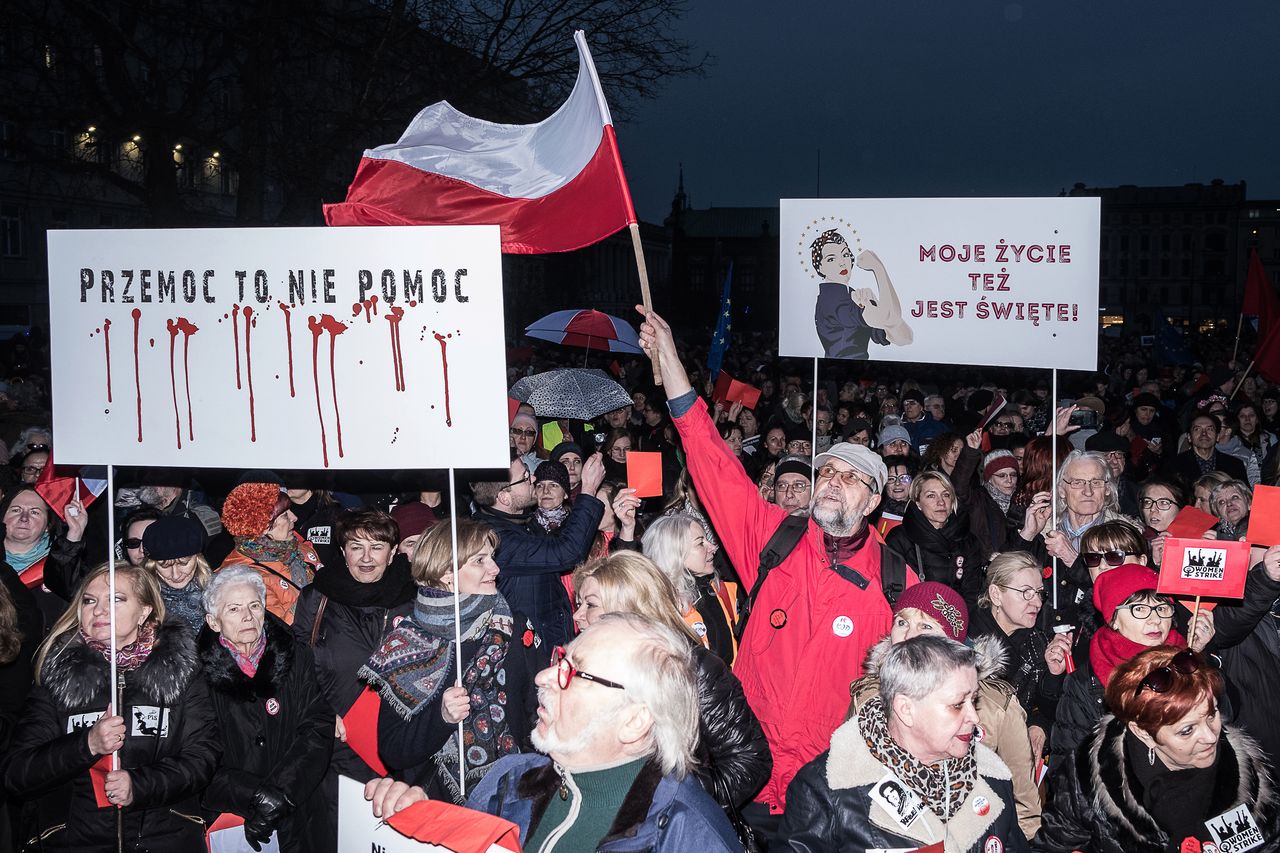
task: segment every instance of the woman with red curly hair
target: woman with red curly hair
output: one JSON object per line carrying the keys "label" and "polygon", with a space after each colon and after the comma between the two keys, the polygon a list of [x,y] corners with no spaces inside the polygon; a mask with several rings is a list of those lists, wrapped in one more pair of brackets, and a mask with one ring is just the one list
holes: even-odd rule
{"label": "woman with red curly hair", "polygon": [[266,587],[266,605],[269,612],[288,624],[293,624],[296,606],[302,589],[311,583],[320,561],[313,545],[293,531],[296,518],[291,509],[288,495],[279,485],[271,483],[244,483],[231,490],[223,505],[222,520],[224,528],[234,537],[236,548],[223,562],[222,566],[241,564],[248,565],[260,574]]}
{"label": "woman with red curly hair", "polygon": [[1242,730],[1224,724],[1218,712],[1225,685],[1221,673],[1195,651],[1160,645],[1140,653],[1117,666],[1107,684],[1106,703],[1114,714],[1103,718],[1097,730],[1050,780],[1051,798],[1043,813],[1041,829],[1032,844],[1033,851],[1119,853],[1214,849],[1264,852],[1280,850],[1280,806],[1270,761],[1255,741]]}

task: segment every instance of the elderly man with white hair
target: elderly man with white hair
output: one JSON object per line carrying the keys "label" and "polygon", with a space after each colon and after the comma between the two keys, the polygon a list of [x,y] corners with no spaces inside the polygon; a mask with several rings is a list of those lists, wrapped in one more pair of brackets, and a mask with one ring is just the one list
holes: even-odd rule
{"label": "elderly man with white hair", "polygon": [[[523,849],[532,851],[633,850],[710,853],[743,849],[722,811],[690,773],[697,734],[697,696],[689,643],[667,628],[630,613],[609,613],[587,628],[565,649],[556,649],[550,666],[538,675],[539,721],[531,739],[541,753],[513,755],[500,759],[468,799],[467,807],[508,819],[519,826]],[[384,818],[425,797],[421,789],[383,778],[365,786],[376,816]]]}
{"label": "elderly man with white hair", "polygon": [[260,574],[246,565],[234,565],[214,574],[203,592],[207,623],[197,645],[217,720],[222,753],[215,775],[202,796],[202,805],[211,811],[233,813],[245,818],[245,838],[254,849],[261,849],[275,833],[281,853],[310,849],[306,837],[312,797],[325,774],[333,748],[334,713],[321,692],[310,647],[296,642],[288,626],[266,612],[266,589]]}

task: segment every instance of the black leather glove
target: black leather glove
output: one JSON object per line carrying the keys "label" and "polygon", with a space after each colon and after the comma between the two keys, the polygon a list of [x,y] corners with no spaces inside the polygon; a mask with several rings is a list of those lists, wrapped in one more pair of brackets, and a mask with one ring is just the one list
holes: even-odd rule
{"label": "black leather glove", "polygon": [[262,785],[255,791],[252,801],[253,809],[244,826],[246,840],[255,851],[260,851],[268,841],[280,822],[287,816],[294,806],[285,793],[277,787],[269,785]]}

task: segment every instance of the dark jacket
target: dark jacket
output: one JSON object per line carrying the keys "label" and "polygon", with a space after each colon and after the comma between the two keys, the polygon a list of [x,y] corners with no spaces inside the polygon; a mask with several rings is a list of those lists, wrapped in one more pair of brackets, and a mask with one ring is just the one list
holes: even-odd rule
{"label": "dark jacket", "polygon": [[[1167,478],[1172,478],[1184,484],[1185,492],[1190,494],[1195,481],[1202,475],[1194,450],[1187,450],[1168,460],[1161,470],[1162,475]],[[1235,479],[1248,482],[1245,464],[1235,457],[1214,449],[1213,468]]]}
{"label": "dark jacket", "polygon": [[985,573],[982,569],[988,557],[971,531],[964,507],[949,516],[942,528],[935,528],[914,502],[909,502],[902,523],[889,532],[886,538],[886,545],[901,555],[923,580],[940,582],[960,592],[970,608],[974,607],[984,585]]}
{"label": "dark jacket", "polygon": [[830,749],[802,768],[788,787],[787,807],[777,839],[781,849],[803,853],[858,851],[877,849],[919,849],[946,837],[946,850],[978,853],[997,850],[1018,853],[1029,849],[1019,826],[1009,768],[990,750],[981,744],[973,746],[979,774],[968,799],[944,827],[938,816],[926,808],[904,829],[870,794],[886,774],[887,768],[870,752],[855,715],[832,734]]}
{"label": "dark jacket", "polygon": [[[357,583],[344,563],[320,569],[311,585],[303,589],[297,604],[292,630],[296,642],[312,647],[319,686],[331,710],[338,716],[346,715],[365,687],[355,675],[381,642],[383,636],[399,619],[411,613],[416,587],[409,573],[408,560],[398,554],[380,580],[371,584]],[[310,848],[320,853],[336,850],[338,775],[345,775],[364,783],[375,777],[375,772],[344,742],[336,741],[322,788],[322,798],[308,829]]]}
{"label": "dark jacket", "polygon": [[493,558],[501,569],[498,580],[499,590],[513,609],[521,611],[531,619],[540,637],[551,647],[566,645],[574,637],[573,608],[559,575],[573,570],[588,555],[604,511],[604,504],[592,495],[580,495],[574,503],[571,512],[558,531],[549,534],[537,525],[529,523],[529,516],[513,516],[485,506],[477,508],[472,518],[487,524],[497,532],[500,541]]}
{"label": "dark jacket", "polygon": [[222,739],[222,756],[217,770],[201,801],[214,819],[218,813],[229,812],[248,818],[253,814],[253,795],[263,783],[282,790],[295,807],[277,828],[281,851],[302,851],[302,829],[311,812],[311,799],[328,766],[333,747],[334,713],[320,692],[310,648],[295,641],[288,626],[268,614],[265,625],[266,645],[253,678],[244,674],[228,649],[219,642],[219,635],[206,626],[198,639],[198,647]]}
{"label": "dark jacket", "polygon": [[[1100,728],[1050,780],[1051,795],[1043,813],[1041,830],[1033,841],[1032,849],[1044,853],[1069,853],[1076,850],[1097,853],[1160,853],[1178,849],[1181,839],[1171,839],[1143,804],[1144,791],[1125,754],[1125,724],[1110,715],[1102,721]],[[1242,803],[1248,806],[1266,841],[1254,853],[1280,850],[1280,812],[1270,764],[1255,741],[1236,728],[1223,727],[1219,750],[1217,780],[1205,820],[1223,813]]]}
{"label": "dark jacket", "polygon": [[1276,697],[1280,695],[1280,619],[1274,614],[1273,607],[1280,596],[1280,583],[1270,580],[1260,566],[1252,569],[1247,577],[1243,600],[1238,604],[1221,603],[1214,611],[1215,635],[1206,651],[1214,651],[1222,658],[1224,674],[1228,676],[1227,693],[1236,714],[1235,721],[1260,743],[1268,756],[1280,756],[1280,721],[1275,708]]}
{"label": "dark jacket", "polygon": [[[658,766],[650,762],[643,767],[623,801],[608,832],[596,849],[600,851],[630,851],[650,853],[724,853],[743,850],[726,817],[694,778],[690,776],[678,781],[672,776],[663,776]],[[550,800],[560,790],[562,781],[551,759],[541,754],[511,755],[502,759],[469,796],[467,807],[504,818],[519,825],[521,839],[528,839],[540,821]]]}
{"label": "dark jacket", "polygon": [[694,771],[705,788],[721,806],[739,808],[751,801],[772,773],[772,755],[759,721],[747,703],[740,681],[718,656],[699,645],[694,647],[693,657],[696,666],[699,712],[699,735],[696,753],[698,764]]}
{"label": "dark jacket", "polygon": [[834,358],[866,360],[869,356],[869,346],[872,341],[879,345],[886,345],[890,342],[884,330],[871,326],[865,321],[862,308],[853,302],[849,288],[843,283],[824,281],[819,283],[819,291],[815,306],[815,327],[823,349],[823,355],[828,358]]}
{"label": "dark jacket", "polygon": [[[194,640],[184,628],[172,623],[160,627],[151,655],[134,672],[122,672],[124,686],[121,714],[127,722],[120,766],[131,773],[134,803],[123,809],[124,850],[183,853],[204,848],[204,827],[198,796],[213,777],[221,748],[216,719],[200,669]],[[116,808],[98,808],[88,768],[97,760],[87,745],[89,729],[110,703],[109,668],[104,656],[85,645],[76,633],[58,643],[44,662],[40,684],[30,694],[6,759],[4,785],[9,795],[27,797],[22,814],[25,839],[48,833],[38,850],[116,851]]]}
{"label": "dark jacket", "polygon": [[1050,771],[1055,771],[1066,760],[1075,754],[1076,749],[1093,733],[1098,722],[1104,716],[1104,699],[1105,687],[1094,673],[1086,656],[1085,661],[1078,663],[1075,671],[1066,675],[1062,683],[1062,694],[1057,703],[1055,721],[1050,738]]}
{"label": "dark jacket", "polygon": [[[983,457],[981,452],[964,444],[953,472],[953,481],[956,491],[956,497],[962,508],[967,507],[967,518],[970,531],[976,539],[985,564],[992,554],[1004,551],[1011,538],[1017,540],[1018,532],[1013,526],[1008,515],[990,495],[983,484],[978,469]],[[1013,548],[1019,548],[1018,541],[1013,541]]]}
{"label": "dark jacket", "polygon": [[[457,724],[447,724],[441,715],[441,699],[444,689],[456,682],[455,656],[451,655],[447,673],[441,679],[442,688],[436,698],[407,720],[401,718],[384,701],[378,715],[378,736],[379,756],[395,778],[423,787],[432,800],[456,801],[456,780],[444,781],[444,772],[434,759],[457,730]],[[534,677],[549,664],[550,649],[537,635],[530,620],[518,611],[513,611],[513,637],[504,661],[505,704],[503,711],[513,739],[519,752],[533,752],[530,735],[537,722],[538,700]],[[462,642],[462,656],[470,667],[482,650],[481,637]],[[474,787],[480,776],[470,772],[467,782],[468,791]]]}
{"label": "dark jacket", "polygon": [[1055,717],[1056,705],[1062,690],[1062,677],[1051,674],[1043,656],[1050,639],[1040,627],[1015,630],[1012,635],[1006,635],[992,616],[989,608],[980,608],[972,613],[969,636],[972,641],[985,636],[995,637],[1004,648],[1007,663],[1003,671],[994,674],[1012,685],[1020,703],[1026,712],[1028,727],[1038,725],[1050,734]]}

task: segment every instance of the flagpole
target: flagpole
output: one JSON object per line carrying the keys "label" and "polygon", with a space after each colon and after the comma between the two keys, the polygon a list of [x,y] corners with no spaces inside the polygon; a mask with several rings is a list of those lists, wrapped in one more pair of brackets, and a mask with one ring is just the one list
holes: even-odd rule
{"label": "flagpole", "polygon": [[[455,468],[449,467],[449,489],[452,551],[452,584],[454,593],[456,686],[462,686],[463,662],[460,617],[460,601],[457,520],[458,505],[455,483]],[[463,726],[465,718],[457,724],[459,760],[459,786],[460,796],[465,802],[466,794],[466,786],[465,750]]]}
{"label": "flagpole", "polygon": [[817,400],[819,359],[816,355],[813,360],[813,394],[811,400],[811,409],[812,431],[810,461],[811,475],[810,480],[812,485],[816,478],[814,462],[817,454]]}
{"label": "flagpole", "polygon": [[[653,310],[649,279],[641,239],[638,221],[633,216],[629,228],[641,286],[642,301],[646,314]],[[655,385],[659,386],[663,384],[659,356],[656,350],[651,355],[652,371]]]}
{"label": "flagpole", "polygon": [[[108,463],[107,470],[108,521],[108,563],[109,627],[110,632],[109,649],[109,674],[110,694],[112,698],[111,707],[115,715],[122,715],[122,710],[119,706],[119,696],[117,692],[116,615],[115,607],[116,587],[116,573],[114,503],[114,466]],[[120,769],[119,750],[112,752],[111,765],[113,771]]]}
{"label": "flagpole", "polygon": [[1242,329],[1244,315],[1243,310],[1238,317],[1237,332],[1235,338],[1235,343],[1233,349],[1233,353],[1231,361],[1234,363],[1237,357]]}
{"label": "flagpole", "polygon": [[1245,371],[1237,381],[1228,399],[1228,403],[1233,399],[1242,386],[1244,381],[1256,363],[1256,358],[1251,360]]}
{"label": "flagpole", "polygon": [[[1058,401],[1058,372],[1056,366],[1052,369],[1051,388],[1050,422],[1052,426],[1050,431],[1051,443],[1051,473],[1050,482],[1051,504],[1051,530],[1057,530],[1058,524],[1057,469],[1057,439],[1056,424]],[[1054,610],[1058,611],[1058,558],[1053,558],[1052,562],[1053,604]]]}

